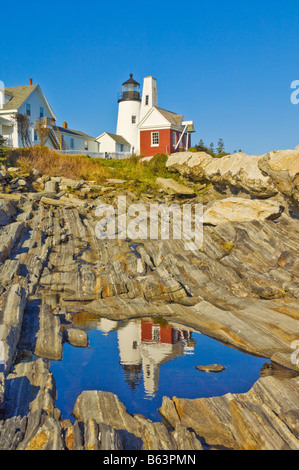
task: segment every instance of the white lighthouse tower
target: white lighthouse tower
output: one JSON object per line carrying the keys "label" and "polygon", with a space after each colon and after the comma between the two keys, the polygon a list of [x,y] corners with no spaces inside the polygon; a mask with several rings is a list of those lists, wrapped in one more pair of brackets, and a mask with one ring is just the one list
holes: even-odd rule
{"label": "white lighthouse tower", "polygon": [[119,107],[118,111],[117,128],[116,134],[125,138],[130,144],[132,148],[132,153],[139,153],[140,149],[139,140],[139,130],[137,126],[139,121],[141,104],[140,89],[140,84],[133,79],[133,74],[130,74],[130,78],[122,84],[122,91],[118,99]]}

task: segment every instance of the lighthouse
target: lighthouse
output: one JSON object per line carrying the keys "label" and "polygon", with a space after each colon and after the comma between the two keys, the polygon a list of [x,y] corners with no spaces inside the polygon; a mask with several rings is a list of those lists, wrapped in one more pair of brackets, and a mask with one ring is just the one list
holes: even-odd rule
{"label": "lighthouse", "polygon": [[138,125],[141,105],[140,84],[133,79],[133,74],[130,74],[129,79],[122,84],[122,91],[118,97],[118,110],[117,129],[116,134],[124,137],[130,144],[132,149],[132,153],[139,153],[140,149],[139,142],[139,132]]}
{"label": "lighthouse", "polygon": [[150,157],[160,154],[168,154],[185,151],[191,147],[191,134],[194,132],[193,121],[185,121],[184,116],[162,108],[158,107],[157,80],[151,76],[144,77],[142,92],[140,90],[140,85],[133,77],[131,73],[129,77],[122,85],[122,90],[118,95],[118,113],[116,134],[105,132],[95,139],[99,145],[99,152],[106,156],[106,153],[111,158],[125,158],[131,155],[132,153],[146,157]]}

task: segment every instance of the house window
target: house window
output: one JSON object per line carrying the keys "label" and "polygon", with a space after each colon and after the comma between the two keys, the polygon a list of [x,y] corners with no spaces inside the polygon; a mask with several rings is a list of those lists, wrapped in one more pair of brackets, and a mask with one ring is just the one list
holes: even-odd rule
{"label": "house window", "polygon": [[40,107],[40,118],[44,117],[44,108],[42,107]]}
{"label": "house window", "polygon": [[151,146],[159,146],[159,132],[152,132],[151,135]]}
{"label": "house window", "polygon": [[146,95],[145,100],[145,105],[149,105],[149,95]]}
{"label": "house window", "polygon": [[73,149],[74,149],[74,139],[72,138],[70,138],[70,148]]}
{"label": "house window", "polygon": [[132,124],[135,124],[136,122],[136,115],[132,115]]}
{"label": "house window", "polygon": [[177,136],[176,132],[173,132],[172,136],[172,140],[173,146],[176,146],[177,142]]}
{"label": "house window", "polygon": [[120,144],[120,152],[123,152],[124,148],[124,145],[122,144]]}
{"label": "house window", "polygon": [[85,140],[85,150],[88,150],[88,142],[89,141]]}
{"label": "house window", "polygon": [[28,102],[26,105],[26,112],[27,116],[30,116],[31,114],[31,106]]}
{"label": "house window", "polygon": [[160,327],[153,327],[152,330],[152,340],[155,342],[160,342]]}

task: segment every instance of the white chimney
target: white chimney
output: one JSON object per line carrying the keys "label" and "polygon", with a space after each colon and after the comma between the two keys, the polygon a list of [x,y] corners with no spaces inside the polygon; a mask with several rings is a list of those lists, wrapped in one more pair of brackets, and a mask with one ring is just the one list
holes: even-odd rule
{"label": "white chimney", "polygon": [[153,106],[158,107],[157,87],[157,83],[155,78],[150,76],[144,78],[143,84],[142,97],[140,116],[139,120],[141,120]]}

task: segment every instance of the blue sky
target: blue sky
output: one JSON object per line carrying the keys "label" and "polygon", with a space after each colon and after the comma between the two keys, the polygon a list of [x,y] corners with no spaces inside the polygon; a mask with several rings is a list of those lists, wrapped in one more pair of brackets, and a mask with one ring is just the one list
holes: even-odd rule
{"label": "blue sky", "polygon": [[223,139],[227,151],[241,150],[250,154],[262,154],[274,149],[293,148],[299,144],[299,105],[295,106],[290,101],[292,81],[299,80],[299,10],[297,1],[253,0],[246,2],[231,0],[164,1],[138,2],[134,0],[104,2],[100,1],[29,2],[11,0],[2,6],[1,37],[0,78],[7,87],[28,84],[30,76],[40,85],[61,124],[65,119],[70,127],[96,136],[105,131],[116,132],[117,93],[131,72],[142,85],[143,76],[153,75],[157,80],[159,106],[184,115],[185,119],[194,120],[196,132],[193,136],[194,145],[202,138],[206,144]]}

